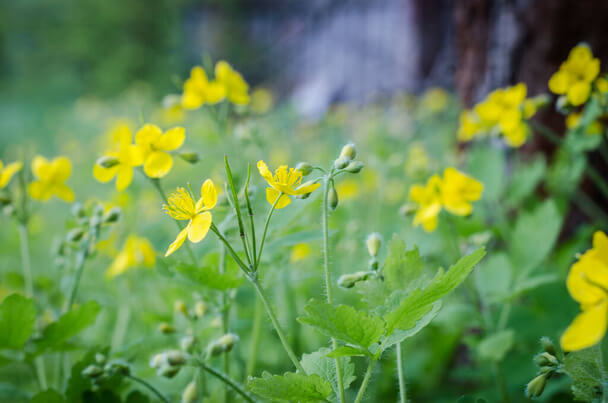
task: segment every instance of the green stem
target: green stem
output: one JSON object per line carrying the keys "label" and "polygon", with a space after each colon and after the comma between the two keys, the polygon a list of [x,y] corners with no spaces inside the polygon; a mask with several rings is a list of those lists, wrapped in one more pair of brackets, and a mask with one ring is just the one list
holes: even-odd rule
{"label": "green stem", "polygon": [[511,309],[512,306],[510,302],[506,302],[500,314],[499,320],[497,326],[497,330],[500,331],[505,329],[510,315]]}
{"label": "green stem", "polygon": [[250,219],[250,226],[252,241],[252,256],[254,260],[254,267],[257,267],[256,234],[254,222],[254,216],[252,207],[249,196],[249,184],[251,176],[251,166],[252,165],[248,164],[248,175],[246,183],[244,189],[245,196],[249,219]]}
{"label": "green stem", "polygon": [[262,313],[263,307],[261,301],[257,298],[255,306],[252,331],[252,336],[250,348],[250,352],[246,368],[246,377],[253,376],[255,371],[256,366],[259,343],[261,333],[262,317]]}
{"label": "green stem", "polygon": [[156,389],[156,388],[146,381],[136,376],[132,375],[126,375],[127,378],[129,378],[145,387],[158,397],[159,399],[165,403],[169,403],[171,402]]}
{"label": "green stem", "polygon": [[[228,296],[226,291],[221,293],[222,301],[222,328],[223,334],[229,334],[229,311]],[[220,273],[223,274],[225,270],[226,251],[224,245],[220,243],[219,268]],[[228,354],[223,354],[222,360],[223,362],[223,372],[229,376],[230,363]],[[225,385],[223,397],[223,401],[226,402],[230,401],[228,385]]]}
{"label": "green stem", "polygon": [[562,146],[563,140],[555,133],[551,129],[536,121],[528,121],[531,127],[550,141],[557,146]]}
{"label": "green stem", "polygon": [[242,387],[232,380],[225,374],[209,366],[202,361],[198,360],[197,363],[199,366],[212,375],[229,386],[237,393],[243,397],[247,402],[254,403],[256,402],[252,395],[245,391],[243,387]]}
{"label": "green stem", "polygon": [[88,239],[84,244],[81,251],[77,254],[76,259],[76,263],[75,267],[76,271],[74,280],[67,305],[66,310],[67,311],[71,310],[75,300],[79,286],[80,281],[84,270],[84,264],[89,253],[90,243],[90,235]]}
{"label": "green stem", "polygon": [[275,330],[276,331],[283,346],[287,354],[298,371],[304,375],[306,375],[306,372],[300,363],[292,349],[291,349],[274,313],[264,293],[264,292],[256,278],[250,278],[250,281],[254,287],[259,297],[262,302]]}
{"label": "green stem", "polygon": [[608,225],[608,216],[604,213],[602,209],[595,204],[584,192],[578,192],[573,195],[573,200],[576,205],[591,219],[601,221],[603,226]]}
{"label": "green stem", "polygon": [[402,343],[397,343],[396,349],[397,359],[398,375],[399,389],[400,403],[406,403],[406,387],[403,368],[402,347]]}
{"label": "green stem", "polygon": [[274,202],[267,216],[266,220],[259,250],[258,256],[256,260],[257,263],[254,269],[257,270],[257,266],[258,267],[261,260],[261,257],[264,246],[265,241],[269,224],[271,218],[277,204],[283,195],[281,192]]}
{"label": "green stem", "polygon": [[365,393],[365,391],[368,385],[376,360],[375,358],[370,358],[370,360],[363,380],[354,402],[356,403],[360,403]]}
{"label": "green stem", "polygon": [[[333,168],[323,181],[323,193],[322,216],[323,245],[324,257],[323,263],[324,271],[324,279],[326,291],[326,295],[328,304],[332,304],[332,296],[331,277],[329,267],[329,240],[328,217],[328,199],[330,179],[333,174]],[[336,375],[338,386],[338,396],[341,403],[345,403],[345,394],[340,360],[339,357],[335,359]],[[336,339],[332,337],[331,340],[333,349],[337,349],[338,345]]]}
{"label": "green stem", "polygon": [[604,196],[604,197],[608,198],[608,186],[606,183],[602,178],[601,174],[597,172],[597,171],[588,161],[587,164],[586,170],[590,179],[592,180],[599,189]]}
{"label": "green stem", "polygon": [[506,382],[499,363],[497,362],[496,361],[493,365],[493,370],[494,368],[495,375],[500,393],[501,398],[501,402],[506,403],[510,401],[506,385]]}
{"label": "green stem", "polygon": [[249,268],[242,260],[234,250],[225,237],[221,233],[217,227],[212,223],[210,228],[218,237],[223,243],[226,247],[231,256],[243,271],[245,274],[249,275]]}
{"label": "green stem", "polygon": [[[233,203],[232,207],[233,207],[236,213],[240,237],[243,245],[243,248],[249,267],[253,267],[252,261],[250,255],[248,248],[240,207],[238,197],[231,170],[228,160],[228,158],[225,154],[225,168],[232,195]],[[227,200],[230,200],[229,196]]]}

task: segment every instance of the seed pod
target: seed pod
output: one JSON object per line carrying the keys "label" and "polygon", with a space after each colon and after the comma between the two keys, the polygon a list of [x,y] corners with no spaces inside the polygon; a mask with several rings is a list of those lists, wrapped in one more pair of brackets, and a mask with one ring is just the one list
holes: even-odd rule
{"label": "seed pod", "polygon": [[198,153],[192,152],[181,152],[178,154],[181,159],[191,164],[193,164],[197,163],[200,159]]}
{"label": "seed pod", "polygon": [[201,301],[197,301],[194,306],[194,312],[196,316],[196,317],[201,318],[204,316],[207,310],[207,305],[205,302]]}
{"label": "seed pod", "polygon": [[120,219],[122,211],[119,207],[113,207],[103,216],[102,221],[107,224],[116,222]]}
{"label": "seed pod", "polygon": [[312,172],[313,168],[312,165],[306,162],[301,162],[296,165],[296,170],[300,172],[303,176],[307,176],[308,175]]}
{"label": "seed pod", "polygon": [[357,152],[355,145],[353,143],[349,143],[344,146],[343,147],[340,153],[340,158],[344,158],[350,161],[356,158]]}
{"label": "seed pod", "polygon": [[549,373],[544,373],[539,375],[527,384],[526,389],[526,394],[529,398],[538,397],[543,393]]}
{"label": "seed pod", "polygon": [[214,356],[222,354],[222,353],[231,351],[233,347],[239,339],[237,335],[229,333],[222,336],[218,339],[209,344],[207,348],[207,352],[210,356]]}
{"label": "seed pod", "polygon": [[81,228],[75,228],[71,230],[66,234],[66,241],[69,242],[77,242],[81,240],[83,238],[84,234],[84,230]]}
{"label": "seed pod", "polygon": [[382,243],[382,239],[380,235],[376,231],[368,236],[366,240],[366,244],[368,252],[371,257],[375,257],[377,256]]}
{"label": "seed pod", "polygon": [[343,275],[338,279],[338,286],[345,288],[352,288],[357,282],[364,281],[370,276],[370,272],[359,271],[359,272],[352,273]]}
{"label": "seed pod", "polygon": [[81,374],[85,377],[92,378],[96,378],[102,375],[104,371],[103,370],[102,368],[96,365],[89,365],[83,370]]}
{"label": "seed pod", "polygon": [[180,366],[185,364],[187,359],[187,357],[182,351],[176,350],[171,350],[166,352],[166,360],[169,365],[174,366]]}
{"label": "seed pod", "polygon": [[188,317],[188,313],[186,305],[182,300],[176,300],[174,303],[174,310],[176,313],[180,313],[187,317]]}
{"label": "seed pod", "polygon": [[96,162],[96,164],[104,168],[111,168],[119,164],[120,162],[117,157],[109,156],[104,156],[99,158]]}
{"label": "seed pod", "polygon": [[170,334],[175,333],[176,329],[172,326],[164,322],[160,324],[158,328],[163,334]]}
{"label": "seed pod", "polygon": [[329,188],[328,201],[329,208],[333,211],[337,208],[339,201],[337,192],[334,187],[332,182],[330,189]]}
{"label": "seed pod", "polygon": [[197,385],[195,381],[191,381],[184,390],[182,394],[182,403],[195,403],[198,399],[198,390]]}
{"label": "seed pod", "polygon": [[352,161],[344,168],[347,172],[356,174],[360,172],[364,167],[365,166],[363,162],[359,161]]}

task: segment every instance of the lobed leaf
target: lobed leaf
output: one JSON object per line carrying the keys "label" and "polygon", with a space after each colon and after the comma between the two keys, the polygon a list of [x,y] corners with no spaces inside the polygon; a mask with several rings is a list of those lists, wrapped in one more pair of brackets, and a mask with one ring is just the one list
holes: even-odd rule
{"label": "lobed leaf", "polygon": [[505,356],[512,347],[514,342],[514,331],[511,329],[501,331],[497,332],[487,337],[481,341],[477,347],[477,352],[482,360],[493,361],[497,362],[502,361]]}
{"label": "lobed leaf", "polygon": [[390,290],[402,290],[407,291],[422,287],[424,283],[428,278],[425,274],[424,270],[425,266],[417,247],[409,251],[406,250],[406,246],[404,241],[395,237],[389,243],[389,251],[383,271],[385,283]]}
{"label": "lobed leaf", "polygon": [[282,375],[272,375],[265,371],[260,378],[250,378],[247,384],[248,389],[259,396],[276,401],[305,403],[312,402],[324,401],[329,397],[332,392],[332,387],[330,383],[316,374],[308,375],[303,375],[289,372]]}
{"label": "lobed leaf", "polygon": [[[330,382],[333,390],[336,396],[339,396],[338,387],[338,380],[336,374],[336,363],[335,359],[328,356],[333,352],[328,348],[322,348],[317,351],[309,354],[303,354],[301,361],[302,366],[308,374],[315,374]],[[350,360],[349,356],[340,356],[339,359],[342,371],[342,380],[345,391],[356,378],[354,374],[355,370],[354,364]]]}

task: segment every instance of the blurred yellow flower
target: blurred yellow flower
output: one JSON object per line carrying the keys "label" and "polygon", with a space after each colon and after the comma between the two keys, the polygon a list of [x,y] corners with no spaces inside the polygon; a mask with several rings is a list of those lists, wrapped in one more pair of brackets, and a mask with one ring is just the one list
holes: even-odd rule
{"label": "blurred yellow flower", "polygon": [[45,201],[54,195],[67,202],[72,202],[74,199],[74,193],[64,182],[70,177],[72,169],[71,163],[69,159],[65,157],[58,157],[50,161],[43,157],[38,155],[33,160],[31,166],[32,172],[36,180],[29,184],[29,193],[32,198],[38,200]]}
{"label": "blurred yellow flower", "polygon": [[472,207],[471,202],[479,200],[483,190],[483,184],[471,177],[451,167],[447,167],[444,171],[441,189],[441,194],[442,204],[448,212],[457,215],[464,216],[469,215],[472,211]]}
{"label": "blurred yellow flower", "polygon": [[434,175],[427,181],[426,185],[416,184],[410,187],[409,196],[414,202],[418,204],[414,217],[413,225],[417,228],[421,223],[425,231],[430,232],[434,231],[436,229],[438,222],[438,216],[441,210],[441,179],[438,175]]}
{"label": "blurred yellow flower", "polygon": [[[580,112],[571,112],[566,118],[565,124],[568,129],[575,129],[578,127],[582,113]],[[591,123],[585,130],[585,134],[591,135],[595,135],[602,134],[604,127],[600,121],[596,120]]]}
{"label": "blurred yellow flower", "polygon": [[155,252],[151,244],[148,239],[134,235],[130,235],[127,239],[123,247],[105,273],[106,277],[111,279],[123,273],[129,269],[138,266],[153,267],[155,263]]}
{"label": "blurred yellow flower", "polygon": [[415,143],[410,146],[408,151],[408,155],[406,159],[405,166],[405,170],[408,176],[414,176],[418,174],[426,172],[429,167],[430,161],[429,155],[423,145],[418,143]]}
{"label": "blurred yellow flower", "polygon": [[95,164],[93,170],[93,176],[100,182],[105,183],[110,181],[116,176],[116,189],[121,191],[127,188],[131,182],[133,177],[133,168],[142,165],[144,161],[144,155],[142,147],[132,144],[133,138],[131,131],[128,126],[124,126],[119,130],[114,132],[113,137],[113,148],[104,156],[107,166],[100,165],[100,160]]}
{"label": "blurred yellow flower", "polygon": [[226,95],[226,90],[223,84],[215,80],[210,82],[208,79],[204,69],[200,66],[196,66],[191,69],[190,77],[185,81],[181,101],[182,105],[185,109],[192,110],[200,108],[204,103],[214,104],[223,100]]}
{"label": "blurred yellow flower", "polygon": [[195,202],[192,196],[183,188],[178,188],[168,199],[168,204],[163,206],[166,213],[176,220],[189,220],[187,226],[180,232],[175,240],[169,247],[165,255],[165,257],[170,255],[180,248],[187,237],[192,243],[197,243],[203,240],[207,234],[212,222],[212,214],[207,210],[211,210],[217,203],[217,194],[215,186],[211,180],[207,179],[203,184],[201,188],[201,198]]}
{"label": "blurred yellow flower", "polygon": [[604,232],[598,230],[593,237],[593,247],[584,253],[577,262],[573,264],[568,275],[566,283],[569,292],[573,299],[579,303],[582,311],[573,321],[561,337],[561,346],[566,351],[575,351],[590,347],[598,343],[605,336],[608,320],[608,238]]}
{"label": "blurred yellow flower", "polygon": [[577,106],[584,104],[588,99],[590,95],[592,87],[592,83],[598,75],[600,70],[600,63],[599,59],[593,57],[592,51],[588,45],[581,44],[574,47],[570,52],[566,61],[562,63],[558,71],[553,74],[548,83],[550,90],[554,93],[560,95],[566,95],[570,104]]}
{"label": "blurred yellow flower", "polygon": [[163,177],[169,173],[173,164],[173,157],[167,152],[177,150],[185,142],[185,129],[182,127],[175,127],[168,130],[163,134],[162,130],[158,126],[150,124],[146,124],[136,133],[135,140],[137,146],[142,150],[144,161],[144,171],[147,176],[153,178],[159,178]]}
{"label": "blurred yellow flower", "polygon": [[254,90],[251,95],[251,102],[250,106],[252,111],[257,114],[263,114],[269,111],[272,107],[274,103],[274,95],[270,90],[266,88],[261,87]]}
{"label": "blurred yellow flower", "polygon": [[215,67],[215,78],[224,87],[226,96],[230,102],[240,105],[245,105],[249,103],[250,99],[248,93],[249,86],[248,85],[240,74],[235,70],[225,61],[218,61]]}
{"label": "blurred yellow flower", "polygon": [[1,189],[7,186],[13,176],[22,169],[22,162],[15,162],[8,164],[5,167],[0,159],[0,189]]}
{"label": "blurred yellow flower", "polygon": [[[269,186],[266,190],[266,197],[269,204],[272,205],[276,204],[275,208],[280,209],[292,203],[288,195],[298,195],[310,193],[317,189],[321,184],[315,183],[307,185],[301,186],[302,177],[302,173],[294,168],[289,168],[285,165],[281,165],[275,172],[274,177],[264,161],[260,160],[257,165],[260,175],[265,179]],[[280,200],[276,200],[280,195]]]}
{"label": "blurred yellow flower", "polygon": [[360,186],[358,181],[350,179],[346,179],[339,182],[335,187],[341,201],[347,200],[356,197],[360,192]]}
{"label": "blurred yellow flower", "polygon": [[449,95],[445,89],[437,87],[433,87],[428,89],[422,96],[421,103],[422,108],[430,111],[435,113],[443,110],[447,107],[449,99]]}
{"label": "blurred yellow flower", "polygon": [[304,260],[309,257],[311,253],[311,249],[308,243],[298,243],[292,247],[290,255],[290,262],[293,263]]}

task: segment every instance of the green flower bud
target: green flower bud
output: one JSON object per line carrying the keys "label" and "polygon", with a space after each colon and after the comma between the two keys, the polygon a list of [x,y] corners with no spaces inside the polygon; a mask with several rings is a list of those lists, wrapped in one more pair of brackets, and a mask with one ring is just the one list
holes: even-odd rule
{"label": "green flower bud", "polygon": [[407,203],[403,205],[402,205],[399,210],[399,214],[403,216],[407,216],[413,214],[414,214],[417,209],[416,205],[412,203]]}
{"label": "green flower bud", "polygon": [[310,174],[313,170],[313,169],[312,165],[306,162],[301,162],[296,165],[296,170],[302,173],[303,176],[306,176]]}
{"label": "green flower bud", "polygon": [[191,381],[184,390],[182,394],[182,403],[195,403],[198,399],[198,390],[197,385],[195,381]]}
{"label": "green flower bud", "polygon": [[120,218],[122,211],[119,207],[113,207],[103,216],[102,221],[107,224],[117,222]]}
{"label": "green flower bud", "polygon": [[542,347],[544,351],[554,356],[558,355],[557,354],[555,345],[550,338],[546,337],[542,337],[540,341]]}
{"label": "green flower bud", "polygon": [[213,356],[219,355],[225,352],[231,351],[233,347],[239,339],[237,335],[229,333],[222,336],[208,345],[207,350],[208,355]]}
{"label": "green flower bud", "polygon": [[160,332],[161,332],[164,334],[170,334],[175,333],[176,329],[172,326],[164,322],[160,324],[158,328]]}
{"label": "green flower bud", "polygon": [[547,105],[551,102],[551,97],[547,94],[541,94],[531,98],[534,103],[538,108],[543,107]]}
{"label": "green flower bud", "polygon": [[197,301],[194,306],[194,313],[196,317],[201,318],[204,316],[207,311],[207,305],[205,302],[201,301]]}
{"label": "green flower bud", "polygon": [[92,216],[102,217],[104,213],[104,206],[100,204],[95,204],[95,205],[92,210]]}
{"label": "green flower bud", "polygon": [[120,162],[118,158],[113,156],[104,156],[99,158],[96,162],[96,164],[104,168],[111,168],[119,164]]}
{"label": "green flower bud", "polygon": [[166,352],[166,360],[169,365],[174,366],[180,366],[185,364],[187,360],[187,356],[181,351],[177,350],[171,350]]}
{"label": "green flower bud", "polygon": [[78,202],[76,202],[72,204],[71,208],[71,212],[76,218],[84,217],[86,214],[83,204]]}
{"label": "green flower bud", "polygon": [[335,169],[339,169],[337,170],[343,169],[350,163],[350,159],[348,159],[344,157],[340,157],[334,161],[334,165]]}
{"label": "green flower bud", "polygon": [[178,154],[180,158],[187,162],[191,164],[193,164],[197,163],[200,159],[198,153],[192,152],[181,152]]}
{"label": "green flower bud", "polygon": [[329,208],[333,211],[337,208],[339,201],[337,192],[332,184],[329,190],[328,198],[328,202]]}
{"label": "green flower bud", "polygon": [[559,365],[559,363],[556,357],[547,352],[542,352],[544,353],[539,354],[534,357],[534,360],[537,365],[541,367],[546,366],[555,366]]}
{"label": "green flower bud", "polygon": [[193,336],[187,335],[189,336],[185,336],[180,339],[180,348],[184,351],[190,353],[191,353],[194,347],[195,343],[195,339]]}
{"label": "green flower bud", "polygon": [[369,252],[370,256],[375,257],[377,256],[382,243],[382,239],[379,233],[374,232],[367,237],[366,244],[368,252]]}
{"label": "green flower bud", "polygon": [[352,143],[347,143],[341,150],[339,158],[344,158],[350,161],[356,158],[357,152],[355,145]]}
{"label": "green flower bud", "polygon": [[555,102],[555,107],[557,111],[563,114],[569,114],[574,109],[572,105],[571,106],[566,95],[563,95],[558,97],[556,103]]}
{"label": "green flower bud", "polygon": [[186,304],[181,300],[176,300],[174,303],[174,310],[176,313],[180,313],[187,317],[188,317],[188,312]]}
{"label": "green flower bud", "polygon": [[[312,194],[310,193],[304,193],[306,194],[301,194],[296,196],[296,198],[301,199],[306,199]],[[308,186],[313,184],[315,182],[311,180],[302,184],[300,187]]]}
{"label": "green flower bud", "polygon": [[75,228],[71,230],[66,234],[66,241],[69,242],[77,242],[81,240],[83,238],[84,234],[84,230],[81,228]]}
{"label": "green flower bud", "polygon": [[351,288],[358,282],[367,280],[371,274],[370,272],[359,271],[357,272],[340,276],[338,280],[338,286],[345,288]]}
{"label": "green flower bud", "polygon": [[150,359],[149,366],[152,368],[159,368],[166,363],[165,354],[161,353],[158,354],[156,354]]}
{"label": "green flower bud", "polygon": [[157,374],[158,376],[162,376],[168,378],[173,378],[179,371],[181,367],[175,367],[167,365],[163,365],[157,370]]}
{"label": "green flower bud", "polygon": [[11,199],[9,194],[2,192],[4,193],[0,193],[0,206],[4,206],[12,204],[11,203]]}
{"label": "green flower bud", "polygon": [[96,353],[98,354],[95,354],[95,360],[97,363],[102,365],[105,364],[107,359],[105,355],[100,353]]}
{"label": "green flower bud", "polygon": [[129,365],[123,362],[119,361],[115,361],[108,363],[105,368],[108,372],[112,372],[120,374],[124,376],[125,376],[129,375],[131,371]]}
{"label": "green flower bud", "polygon": [[376,271],[378,268],[379,263],[375,257],[372,257],[369,262],[369,268],[374,271]]}
{"label": "green flower bud", "polygon": [[81,374],[85,377],[91,378],[95,378],[101,376],[104,372],[102,368],[96,365],[89,365],[83,370]]}
{"label": "green flower bud", "polygon": [[546,385],[546,382],[549,375],[548,373],[544,373],[539,375],[527,384],[526,389],[526,394],[528,398],[538,397],[542,394]]}
{"label": "green flower bud", "polygon": [[359,161],[352,161],[344,168],[347,172],[356,174],[360,172],[364,167],[365,166],[363,162]]}

